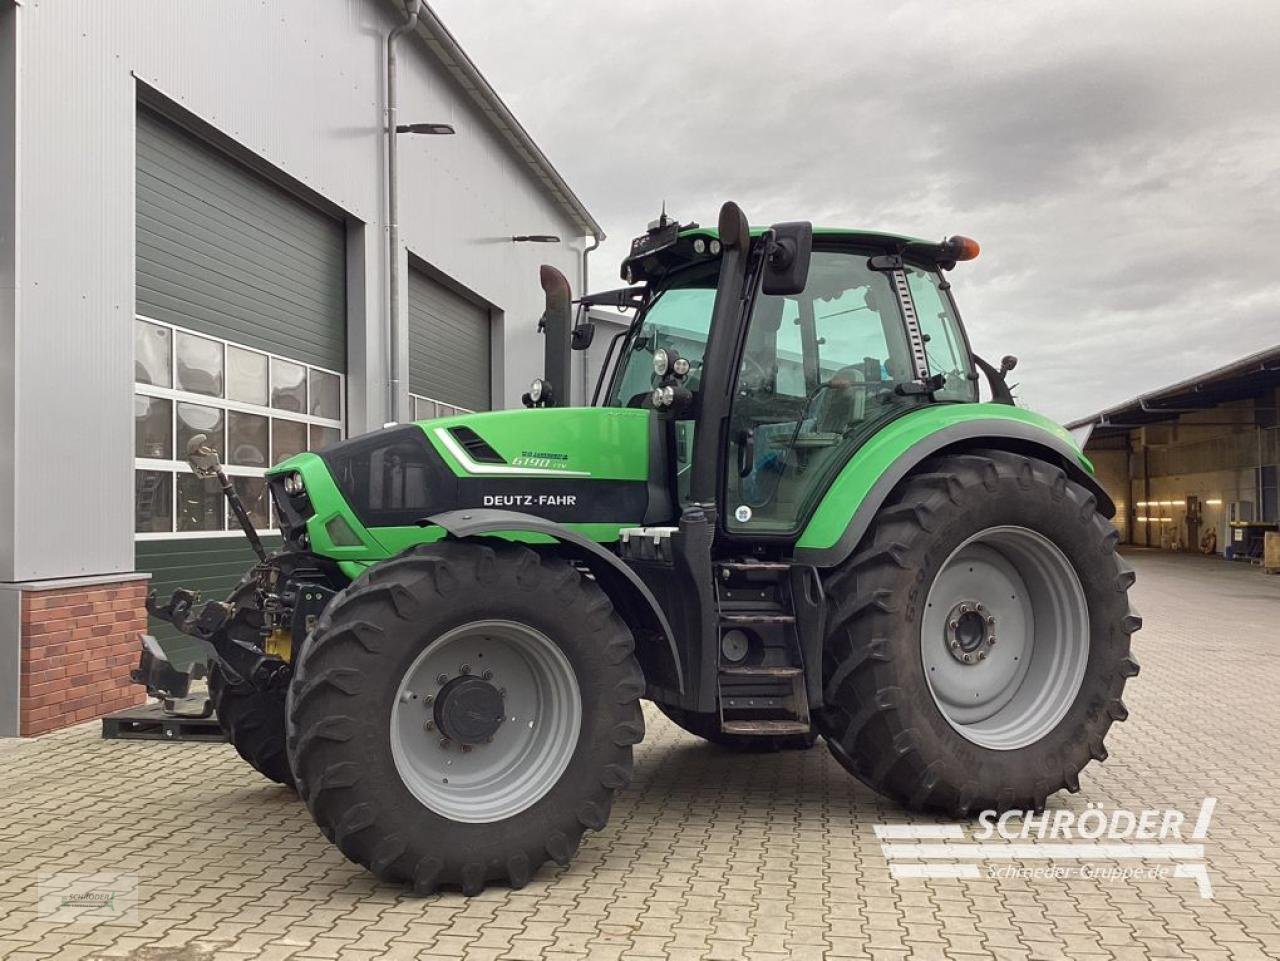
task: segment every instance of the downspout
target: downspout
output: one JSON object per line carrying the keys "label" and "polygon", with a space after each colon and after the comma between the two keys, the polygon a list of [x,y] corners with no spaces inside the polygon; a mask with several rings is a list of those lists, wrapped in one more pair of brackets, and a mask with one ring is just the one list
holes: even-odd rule
{"label": "downspout", "polygon": [[400,234],[398,220],[398,184],[397,123],[398,113],[396,40],[415,27],[422,4],[421,0],[405,0],[405,20],[388,33],[386,57],[387,137],[387,199],[389,306],[387,368],[388,396],[387,409],[389,421],[398,423],[403,419],[401,382],[399,377],[401,326],[401,263]]}
{"label": "downspout", "polygon": [[[592,243],[584,248],[581,259],[581,277],[580,296],[584,296],[589,293],[589,255],[600,246],[602,239],[601,234],[592,234]],[[580,360],[580,371],[582,388],[581,399],[581,406],[588,406],[589,350],[582,350]]]}

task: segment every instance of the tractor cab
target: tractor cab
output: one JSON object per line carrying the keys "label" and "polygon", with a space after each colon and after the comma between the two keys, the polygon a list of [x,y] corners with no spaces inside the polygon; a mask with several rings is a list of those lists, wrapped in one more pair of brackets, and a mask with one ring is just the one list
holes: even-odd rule
{"label": "tractor cab", "polygon": [[[682,228],[663,217],[634,242],[621,270],[624,281],[644,283],[642,304],[599,388],[605,406],[653,409],[668,421],[679,504],[689,505],[697,470],[711,473],[724,531],[740,536],[784,538],[795,535],[852,451],[889,422],[926,404],[977,402],[976,375],[964,331],[942,270],[977,254],[977,244],[961,237],[935,244],[893,234],[808,228],[807,223],[748,229],[745,249],[727,263],[720,231],[692,225]],[[695,439],[710,414],[722,421],[725,442],[717,464],[695,465]],[[728,325],[727,353],[708,354],[714,320]],[[779,250],[786,250],[787,274],[775,279]],[[723,316],[716,317],[717,296],[727,303]]]}

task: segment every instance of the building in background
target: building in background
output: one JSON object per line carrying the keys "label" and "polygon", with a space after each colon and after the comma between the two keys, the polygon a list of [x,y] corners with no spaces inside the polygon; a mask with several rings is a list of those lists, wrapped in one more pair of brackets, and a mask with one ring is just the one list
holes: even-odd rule
{"label": "building in background", "polygon": [[[270,526],[262,472],[284,456],[378,427],[390,418],[385,50],[389,31],[404,19],[403,6],[390,0],[308,4],[129,2],[0,2],[0,734],[36,733],[136,702],[139,689],[129,684],[148,585],[163,593],[180,583],[222,596],[251,561],[242,535],[230,531],[222,498],[183,464],[184,443],[196,432],[212,437],[264,532]],[[552,263],[578,285],[588,236],[602,237],[599,226],[431,11],[424,8],[416,26],[399,40],[399,122],[451,124],[454,136],[400,135],[401,404],[416,417],[513,405],[541,367],[539,263]],[[514,243],[515,235],[558,237],[556,243]]]}
{"label": "building in background", "polygon": [[1255,554],[1263,528],[1280,523],[1280,506],[1277,502],[1277,466],[1280,462],[1280,350],[1279,346],[1160,389],[1067,425],[1071,429],[1094,427],[1085,449],[1118,507],[1115,521],[1125,543],[1167,549],[1240,554]]}

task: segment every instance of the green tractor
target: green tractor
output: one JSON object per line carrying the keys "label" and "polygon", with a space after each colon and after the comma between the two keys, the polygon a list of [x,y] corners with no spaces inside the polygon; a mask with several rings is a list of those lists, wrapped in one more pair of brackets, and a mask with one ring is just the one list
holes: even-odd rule
{"label": "green tractor", "polygon": [[[1112,503],[1072,435],[1043,417],[1017,408],[1004,378],[1014,358],[993,367],[972,354],[945,273],[977,253],[977,244],[785,223],[754,230],[731,202],[714,230],[661,219],[633,243],[621,271],[628,286],[577,301],[636,311],[630,326],[611,343],[592,407],[563,407],[572,350],[591,341],[561,274],[544,266],[546,367],[519,410],[469,414],[384,429],[284,461],[267,474],[284,548],[262,558],[226,603],[181,591],[151,611],[212,644],[212,698],[235,748],[266,777],[295,786],[322,830],[353,862],[424,893],[446,885],[472,895],[493,881],[522,886],[545,861],[570,862],[585,831],[603,829],[645,730],[641,698],[693,735],[738,751],[807,749],[820,735],[840,764],[870,787],[909,808],[960,818],[987,808],[1040,808],[1059,789],[1078,790],[1080,770],[1105,756],[1104,736],[1126,714],[1121,691],[1137,670],[1129,640],[1141,623],[1127,601],[1134,572],[1117,554]],[[197,473],[219,476],[216,455],[196,442],[188,453]],[[978,401],[978,370],[988,378],[993,402]]]}

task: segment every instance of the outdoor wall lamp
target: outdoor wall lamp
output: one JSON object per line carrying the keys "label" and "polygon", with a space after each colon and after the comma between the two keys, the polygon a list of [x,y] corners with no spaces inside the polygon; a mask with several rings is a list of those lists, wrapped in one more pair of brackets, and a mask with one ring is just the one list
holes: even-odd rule
{"label": "outdoor wall lamp", "polygon": [[404,133],[434,135],[451,135],[456,132],[452,125],[443,123],[413,123],[409,124],[399,124],[395,126],[396,133]]}

